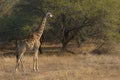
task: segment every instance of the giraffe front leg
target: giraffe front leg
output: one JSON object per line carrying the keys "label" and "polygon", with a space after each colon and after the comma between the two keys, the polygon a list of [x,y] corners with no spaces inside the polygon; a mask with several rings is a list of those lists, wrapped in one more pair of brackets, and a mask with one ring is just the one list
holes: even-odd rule
{"label": "giraffe front leg", "polygon": [[36,70],[39,71],[38,62],[38,53],[37,51],[36,62]]}
{"label": "giraffe front leg", "polygon": [[38,67],[38,50],[35,50],[35,54],[33,58],[33,69],[34,71],[38,71],[39,70]]}
{"label": "giraffe front leg", "polygon": [[33,71],[36,71],[36,69],[35,65],[36,61],[35,56],[33,58]]}

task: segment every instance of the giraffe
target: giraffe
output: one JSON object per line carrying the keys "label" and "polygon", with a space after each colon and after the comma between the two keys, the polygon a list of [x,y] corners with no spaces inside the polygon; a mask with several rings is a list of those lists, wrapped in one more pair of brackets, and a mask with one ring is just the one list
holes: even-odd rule
{"label": "giraffe", "polygon": [[35,71],[39,70],[38,67],[38,58],[39,46],[41,45],[40,40],[44,30],[45,24],[47,20],[48,17],[52,17],[52,14],[49,12],[47,12],[43,18],[38,28],[34,30],[33,34],[28,37],[28,38],[20,40],[17,42],[17,47],[16,62],[15,71],[17,71],[20,63],[20,61],[23,69],[23,67],[22,58],[24,54],[26,51],[27,50],[32,50],[34,52],[33,61],[33,70]]}

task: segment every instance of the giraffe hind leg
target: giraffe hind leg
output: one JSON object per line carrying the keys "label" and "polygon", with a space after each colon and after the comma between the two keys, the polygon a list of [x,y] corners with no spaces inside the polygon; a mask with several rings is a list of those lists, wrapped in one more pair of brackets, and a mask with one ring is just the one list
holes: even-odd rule
{"label": "giraffe hind leg", "polygon": [[19,61],[18,63],[19,58],[19,54],[16,54],[16,65],[15,70],[16,72],[19,66]]}
{"label": "giraffe hind leg", "polygon": [[[19,67],[21,61],[22,69],[23,69],[23,64],[22,59],[24,52],[17,54],[16,57],[16,64],[15,71],[17,71]],[[24,71],[25,70],[23,70],[23,71]]]}
{"label": "giraffe hind leg", "polygon": [[20,59],[22,71],[24,72],[24,67],[22,59],[23,57]]}

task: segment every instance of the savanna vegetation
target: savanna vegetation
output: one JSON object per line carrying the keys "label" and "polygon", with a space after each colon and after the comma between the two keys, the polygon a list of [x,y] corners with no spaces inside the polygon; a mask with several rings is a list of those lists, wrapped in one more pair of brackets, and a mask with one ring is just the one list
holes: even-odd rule
{"label": "savanna vegetation", "polygon": [[6,41],[17,40],[23,38],[24,38],[30,34],[39,24],[43,15],[47,12],[51,12],[54,16],[53,18],[48,20],[45,31],[43,35],[44,37],[42,41],[49,42],[62,43],[62,48],[65,49],[68,44],[72,41],[76,41],[79,47],[82,43],[88,42],[93,43],[102,51],[101,47],[105,46],[104,48],[107,46],[108,51],[112,49],[115,45],[116,43],[118,44],[120,40],[120,14],[120,8],[119,10],[120,5],[120,1],[118,0],[106,0],[108,1],[102,0],[98,0],[100,1],[94,0],[66,0],[68,1],[62,0],[58,1],[58,0],[13,0],[4,1],[6,0],[1,0],[0,3],[0,40],[2,41]]}
{"label": "savanna vegetation", "polygon": [[[120,53],[120,0],[0,0],[0,80],[22,80],[20,79],[27,80],[120,80],[120,56],[118,56]],[[20,71],[15,73],[15,61],[16,63],[15,57],[16,41],[20,39],[26,38],[30,34],[38,27],[41,21],[43,16],[46,12],[50,12],[53,14],[53,18],[47,20],[47,23],[41,40],[42,44],[42,48],[39,49],[43,54],[39,55],[39,66],[40,70],[37,72],[32,72],[32,52],[27,51],[23,60],[23,62],[25,65],[25,72],[22,71],[20,67]],[[96,55],[92,53],[101,54],[103,55]]]}

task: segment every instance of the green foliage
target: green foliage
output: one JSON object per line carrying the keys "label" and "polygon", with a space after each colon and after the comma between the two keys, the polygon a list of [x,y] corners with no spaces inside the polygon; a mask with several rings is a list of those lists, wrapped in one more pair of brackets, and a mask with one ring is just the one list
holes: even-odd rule
{"label": "green foliage", "polygon": [[7,15],[11,13],[13,8],[15,4],[19,2],[19,0],[0,0],[0,17],[1,17],[7,14]]}
{"label": "green foliage", "polygon": [[[44,14],[49,11],[54,15],[53,19],[48,20],[48,23],[47,23],[45,35],[51,37],[49,36],[54,36],[54,38],[59,39],[58,37],[60,33],[60,28],[62,23],[67,29],[70,29],[81,26],[83,21],[87,18],[87,22],[85,23],[84,24],[83,28],[79,30],[81,33],[79,33],[85,37],[85,38],[89,38],[100,39],[101,41],[110,42],[118,42],[120,39],[120,35],[119,37],[120,31],[120,18],[119,20],[120,14],[120,8],[119,10],[120,5],[120,1],[118,0],[12,0],[4,1],[6,0],[1,0],[0,3],[1,4],[0,9],[1,10],[0,15],[0,37],[3,38],[18,38],[27,36],[31,31],[32,33],[32,28],[34,28],[38,26]],[[65,16],[65,19],[63,20],[62,14],[63,15]],[[3,35],[4,33],[4,37]]]}

